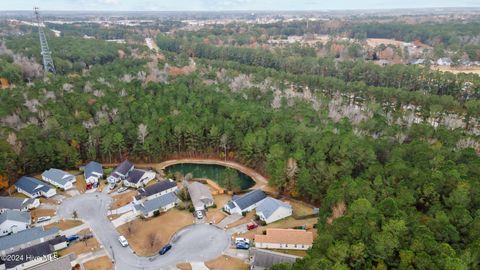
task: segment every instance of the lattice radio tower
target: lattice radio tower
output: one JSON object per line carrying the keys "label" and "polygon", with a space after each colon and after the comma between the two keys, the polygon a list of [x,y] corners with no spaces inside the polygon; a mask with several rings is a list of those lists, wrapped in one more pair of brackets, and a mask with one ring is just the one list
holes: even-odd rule
{"label": "lattice radio tower", "polygon": [[41,47],[41,54],[43,58],[43,62],[44,70],[45,74],[47,72],[56,73],[55,67],[53,61],[44,30],[43,24],[41,20],[38,7],[34,7],[34,12],[35,14],[38,27],[39,38]]}

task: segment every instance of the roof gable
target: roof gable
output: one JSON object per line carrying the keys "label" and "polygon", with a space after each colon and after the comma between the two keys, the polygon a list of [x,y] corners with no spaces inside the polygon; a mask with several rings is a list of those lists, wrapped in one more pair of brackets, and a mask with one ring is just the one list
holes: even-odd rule
{"label": "roof gable", "polygon": [[48,191],[53,188],[51,186],[32,177],[23,176],[18,180],[16,181],[14,185],[18,188],[22,189],[26,192],[31,194],[35,193],[39,191],[48,192]]}
{"label": "roof gable", "polygon": [[128,175],[126,179],[128,182],[136,184],[137,183],[140,181],[145,173],[145,171],[136,169],[134,169],[128,173]]}
{"label": "roof gable", "polygon": [[139,210],[145,213],[145,214],[158,209],[166,206],[170,204],[174,203],[178,201],[178,199],[174,193],[171,192],[153,199],[149,200],[146,201],[141,204],[138,204],[134,206],[136,210]]}
{"label": "roof gable", "polygon": [[258,202],[266,198],[266,194],[261,190],[257,189],[247,193],[242,196],[238,197],[233,200],[240,208],[241,210],[245,209]]}
{"label": "roof gable", "polygon": [[127,174],[134,166],[130,161],[126,160],[125,160],[117,166],[114,171],[115,172],[119,173],[123,175],[127,175]]}
{"label": "roof gable", "polygon": [[96,176],[98,175],[103,175],[103,169],[101,164],[97,162],[93,161],[92,161],[85,165],[84,172],[85,178],[87,179],[92,176],[98,177]]}
{"label": "roof gable", "polygon": [[26,243],[51,235],[57,234],[60,230],[56,227],[46,230],[42,227],[35,227],[33,228],[27,229],[19,232],[15,234],[5,236],[1,238],[0,245],[0,250],[4,250]]}
{"label": "roof gable", "polygon": [[286,208],[291,209],[290,205],[279,200],[270,197],[266,197],[260,204],[256,209],[257,214],[258,213],[262,213],[264,217],[268,219],[277,209],[282,208]]}
{"label": "roof gable", "polygon": [[31,223],[31,216],[29,212],[20,211],[12,210],[7,210],[1,214],[0,215],[0,224],[2,224],[7,221],[15,221],[24,223],[29,224]]}
{"label": "roof gable", "polygon": [[175,187],[178,185],[173,181],[164,180],[144,188],[139,189],[139,193],[141,197],[148,197],[152,195],[157,194]]}
{"label": "roof gable", "polygon": [[24,208],[30,203],[34,200],[29,198],[8,197],[4,196],[0,196],[0,209],[7,209],[20,210]]}
{"label": "roof gable", "polygon": [[42,176],[51,180],[61,185],[63,185],[67,184],[67,183],[75,180],[75,176],[62,170],[61,170],[53,168],[47,170],[42,173]]}

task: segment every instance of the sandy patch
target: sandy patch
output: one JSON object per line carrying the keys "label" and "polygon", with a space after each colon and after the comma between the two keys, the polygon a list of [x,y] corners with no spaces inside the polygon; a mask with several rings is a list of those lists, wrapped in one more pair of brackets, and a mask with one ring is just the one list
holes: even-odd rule
{"label": "sandy patch", "polygon": [[106,256],[103,256],[87,262],[85,263],[84,264],[84,269],[87,270],[109,270],[113,269],[113,265],[111,260]]}
{"label": "sandy patch", "polygon": [[246,270],[248,269],[248,265],[243,261],[239,259],[234,258],[227,256],[224,255],[217,258],[216,259],[205,262],[205,265],[211,270]]}

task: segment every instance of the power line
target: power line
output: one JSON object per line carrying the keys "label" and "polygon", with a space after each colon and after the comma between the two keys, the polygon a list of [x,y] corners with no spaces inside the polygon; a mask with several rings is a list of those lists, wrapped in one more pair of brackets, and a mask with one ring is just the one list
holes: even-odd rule
{"label": "power line", "polygon": [[55,68],[47,40],[44,30],[42,26],[43,23],[41,21],[38,7],[34,7],[34,12],[36,17],[38,29],[40,43],[41,49],[41,54],[43,58],[44,73],[49,72],[50,72],[55,74],[56,72]]}

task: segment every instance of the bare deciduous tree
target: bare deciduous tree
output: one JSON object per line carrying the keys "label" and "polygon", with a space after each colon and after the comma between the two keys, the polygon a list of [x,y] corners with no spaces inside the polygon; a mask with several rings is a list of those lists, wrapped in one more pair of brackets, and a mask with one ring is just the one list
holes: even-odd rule
{"label": "bare deciduous tree", "polygon": [[143,145],[145,143],[145,139],[148,135],[149,134],[147,125],[143,124],[140,124],[138,127],[138,133],[137,131],[138,137],[138,138]]}

